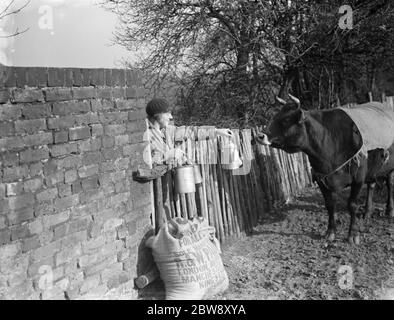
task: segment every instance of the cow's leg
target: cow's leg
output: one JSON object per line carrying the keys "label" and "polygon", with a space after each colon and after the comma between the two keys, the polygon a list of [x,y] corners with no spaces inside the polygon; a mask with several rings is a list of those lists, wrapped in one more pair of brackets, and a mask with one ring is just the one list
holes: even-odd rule
{"label": "cow's leg", "polygon": [[372,213],[374,208],[373,205],[373,196],[376,184],[375,182],[371,183],[368,183],[367,186],[367,197],[365,206],[365,210],[363,215],[364,221],[365,226],[366,226],[370,217]]}
{"label": "cow's leg", "polygon": [[388,199],[387,197],[386,215],[390,217],[394,218],[394,204],[393,195],[394,185],[393,187],[394,181],[394,170],[387,175],[386,185],[387,183],[387,193]]}
{"label": "cow's leg", "polygon": [[331,241],[335,240],[336,230],[335,214],[336,200],[336,193],[335,193],[328,189],[323,185],[323,184],[319,183],[318,184],[323,195],[325,201],[325,205],[328,213],[328,228],[326,234],[326,240]]}
{"label": "cow's leg", "polygon": [[357,217],[357,199],[361,190],[363,183],[357,181],[353,181],[351,187],[351,192],[350,196],[348,200],[348,208],[350,215],[350,222],[348,239],[349,243],[358,245],[360,242],[360,238],[359,231],[360,233],[359,222],[359,217]]}

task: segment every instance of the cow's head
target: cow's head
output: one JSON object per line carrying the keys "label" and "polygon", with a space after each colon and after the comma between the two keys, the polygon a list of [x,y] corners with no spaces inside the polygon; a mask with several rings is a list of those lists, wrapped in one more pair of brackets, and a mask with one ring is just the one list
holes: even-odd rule
{"label": "cow's head", "polygon": [[289,94],[291,101],[289,102],[277,97],[276,99],[283,107],[273,118],[271,122],[269,123],[267,132],[261,135],[256,139],[259,143],[269,145],[273,147],[282,149],[289,153],[293,153],[301,151],[307,140],[307,134],[305,125],[306,117],[305,111],[301,109],[299,100],[295,97]]}

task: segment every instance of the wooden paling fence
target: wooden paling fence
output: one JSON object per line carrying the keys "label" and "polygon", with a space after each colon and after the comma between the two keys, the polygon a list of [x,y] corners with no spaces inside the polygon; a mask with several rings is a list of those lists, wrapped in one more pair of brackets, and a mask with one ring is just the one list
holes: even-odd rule
{"label": "wooden paling fence", "polygon": [[267,212],[273,209],[276,203],[287,201],[312,183],[309,164],[304,153],[288,154],[280,150],[252,143],[253,134],[251,129],[233,130],[234,134],[232,141],[238,150],[243,164],[241,168],[232,170],[226,169],[226,165],[231,157],[231,151],[225,138],[220,137],[213,139],[195,141],[190,139],[186,140],[180,147],[187,154],[188,158],[199,165],[203,181],[196,186],[196,193],[176,194],[174,187],[174,172],[170,171],[161,178],[162,193],[162,199],[157,199],[159,193],[154,191],[155,203],[163,207],[167,217],[176,217],[191,218],[196,215],[207,218],[210,225],[215,227],[218,239],[222,242],[231,237],[238,237],[243,234],[251,233],[252,229]]}

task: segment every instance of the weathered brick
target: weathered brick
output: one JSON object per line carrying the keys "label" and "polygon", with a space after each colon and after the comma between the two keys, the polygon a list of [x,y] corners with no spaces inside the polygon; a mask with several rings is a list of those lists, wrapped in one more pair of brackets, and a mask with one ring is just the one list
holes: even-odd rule
{"label": "weathered brick", "polygon": [[[123,262],[127,260],[130,256],[130,250],[123,250],[119,252],[118,252],[117,256],[118,260],[118,262]],[[119,235],[119,230],[118,233]]]}
{"label": "weathered brick", "polygon": [[7,228],[8,224],[7,225],[7,220],[5,216],[0,216],[0,230],[6,228]]}
{"label": "weathered brick", "polygon": [[48,85],[47,81],[48,79],[47,72],[47,68],[39,67],[30,67],[26,69],[27,81],[27,83],[29,87],[47,87]]}
{"label": "weathered brick", "polygon": [[100,262],[99,263],[92,266],[87,267],[85,271],[85,274],[87,277],[98,273],[108,267],[108,265],[111,265],[117,262],[117,258],[116,254],[113,256],[111,256]]}
{"label": "weathered brick", "polygon": [[23,67],[15,67],[15,71],[17,80],[17,87],[22,88],[24,88],[27,84],[27,68]]}
{"label": "weathered brick", "polygon": [[58,101],[65,101],[72,100],[72,92],[70,88],[51,88],[49,89],[45,89],[44,91],[45,95],[45,99],[47,102]]}
{"label": "weathered brick", "polygon": [[36,217],[44,216],[45,215],[49,215],[53,214],[55,209],[53,203],[50,201],[42,201],[44,202],[39,202],[35,204],[34,209],[34,213]]}
{"label": "weathered brick", "polygon": [[66,236],[61,239],[62,246],[63,250],[64,248],[73,247],[87,240],[87,230],[81,230],[83,231],[75,232]]}
{"label": "weathered brick", "polygon": [[8,182],[26,178],[28,176],[29,172],[28,168],[25,164],[24,166],[8,168],[4,168],[3,181],[4,182]]}
{"label": "weathered brick", "polygon": [[93,87],[83,87],[81,88],[74,88],[73,91],[74,99],[78,100],[91,99],[96,98],[96,89]]}
{"label": "weathered brick", "polygon": [[56,144],[63,143],[68,141],[68,131],[61,131],[59,132],[54,132],[54,143]]}
{"label": "weathered brick", "polygon": [[112,97],[112,95],[111,88],[106,87],[104,88],[97,88],[97,98],[100,99],[111,99]]}
{"label": "weathered brick", "polygon": [[125,88],[115,87],[113,88],[112,89],[112,95],[113,99],[124,99],[126,95],[125,90]]}
{"label": "weathered brick", "polygon": [[89,190],[93,190],[98,188],[99,186],[98,176],[92,176],[94,177],[87,178],[82,180],[82,187],[84,191]]}
{"label": "weathered brick", "polygon": [[65,83],[65,70],[62,68],[49,68],[47,69],[48,81],[48,86],[51,87],[63,87]]}
{"label": "weathered brick", "polygon": [[30,237],[23,240],[22,245],[22,253],[30,252],[31,251],[36,249],[40,247],[40,243],[39,238],[38,236],[32,236],[34,237]]}
{"label": "weathered brick", "polygon": [[127,135],[118,135],[120,136],[115,136],[115,145],[117,146],[121,146],[125,145],[129,143],[129,136]]}
{"label": "weathered brick", "polygon": [[44,159],[48,159],[49,157],[49,152],[47,148],[40,148],[38,149],[31,149],[23,151],[20,154],[20,161],[22,164],[25,163],[36,162]]}
{"label": "weathered brick", "polygon": [[65,172],[65,183],[71,183],[75,181],[78,177],[78,175],[77,170],[69,170]]}
{"label": "weathered brick", "polygon": [[72,69],[73,86],[82,86],[82,70],[79,68],[72,68],[71,71]]}
{"label": "weathered brick", "polygon": [[17,134],[31,134],[36,133],[40,131],[46,130],[46,120],[44,119],[35,119],[31,120],[27,120],[17,121],[15,123],[15,130]]}
{"label": "weathered brick", "polygon": [[[114,161],[104,161],[106,162],[102,162],[100,166],[100,172],[105,173],[106,173],[110,171],[114,171],[116,169]],[[102,179],[100,179],[100,184],[103,184]]]}
{"label": "weathered brick", "polygon": [[62,171],[58,171],[54,173],[46,176],[44,179],[45,179],[45,183],[47,186],[48,187],[52,187],[60,183],[63,183],[64,181],[64,172]]}
{"label": "weathered brick", "polygon": [[97,254],[85,255],[81,256],[78,260],[78,264],[79,268],[84,268],[93,265],[97,263],[103,259],[100,255],[96,253]]}
{"label": "weathered brick", "polygon": [[8,202],[8,199],[0,199],[0,213],[0,217],[2,217],[1,215],[5,215],[5,214],[9,213],[10,210]]}
{"label": "weathered brick", "polygon": [[58,168],[60,169],[77,168],[81,166],[82,164],[82,160],[80,156],[76,155],[72,155],[68,156],[65,156],[67,157],[58,160]]}
{"label": "weathered brick", "polygon": [[55,188],[47,189],[41,192],[36,195],[38,201],[47,201],[55,199],[58,195],[58,190],[56,186]]}
{"label": "weathered brick", "polygon": [[112,123],[117,123],[115,124],[122,122],[127,121],[127,114],[124,112],[112,111],[114,112],[104,112],[99,114],[99,122],[104,125]]}
{"label": "weathered brick", "polygon": [[104,232],[115,229],[123,224],[123,219],[119,218],[112,218],[108,220],[104,223]]}
{"label": "weathered brick", "polygon": [[90,103],[88,102],[60,102],[58,103],[54,103],[53,106],[53,114],[57,115],[64,116],[71,114],[86,113],[90,111]]}
{"label": "weathered brick", "polygon": [[[132,110],[136,108],[136,104],[135,101],[131,100],[125,100],[121,99],[123,100],[117,100],[116,103],[116,108],[120,110]],[[146,118],[146,115],[145,116]]]}
{"label": "weathered brick", "polygon": [[46,227],[43,232],[38,235],[39,237],[41,246],[45,246],[54,241],[54,235],[53,230]]}
{"label": "weathered brick", "polygon": [[76,194],[74,195],[62,198],[56,199],[54,203],[55,203],[55,207],[59,210],[63,210],[69,208],[78,204],[79,202],[79,198],[78,194]]}
{"label": "weathered brick", "polygon": [[80,291],[82,294],[87,292],[97,287],[100,283],[100,275],[98,274],[89,277],[85,279],[80,289]]}
{"label": "weathered brick", "polygon": [[72,260],[82,255],[81,244],[78,244],[72,247],[68,247],[57,253],[55,259],[56,263],[56,267],[65,263],[69,263]]}
{"label": "weathered brick", "polygon": [[32,177],[37,176],[41,176],[43,173],[43,164],[40,162],[36,163],[34,163],[29,166],[30,176]]}
{"label": "weathered brick", "polygon": [[0,199],[5,198],[6,194],[6,188],[7,190],[6,184],[0,183]]}
{"label": "weathered brick", "polygon": [[113,137],[103,137],[102,140],[102,144],[103,148],[111,148],[115,146],[115,138]]}
{"label": "weathered brick", "polygon": [[78,140],[90,138],[90,128],[88,127],[80,127],[78,128],[73,128],[69,129],[69,139],[72,140]]}
{"label": "weathered brick", "polygon": [[126,131],[129,133],[141,132],[145,132],[147,130],[147,126],[146,121],[141,120],[137,120],[135,121],[131,121],[127,123],[126,127]]}
{"label": "weathered brick", "polygon": [[102,159],[102,156],[100,152],[85,152],[82,156],[82,163],[84,166],[88,166],[100,163]]}
{"label": "weathered brick", "polygon": [[22,138],[18,137],[10,137],[8,138],[4,138],[0,139],[0,152],[3,152],[13,150],[21,149],[24,147],[24,143]]}
{"label": "weathered brick", "polygon": [[32,278],[37,276],[39,275],[43,275],[49,271],[49,270],[53,270],[54,266],[54,260],[53,256],[49,255],[48,256],[40,261],[36,261],[36,262],[29,265],[27,271],[27,275]]}
{"label": "weathered brick", "polygon": [[145,134],[145,132],[134,132],[136,133],[129,134],[129,143],[132,144],[138,144],[142,142],[147,142],[148,140],[148,135]]}
{"label": "weathered brick", "polygon": [[112,72],[112,83],[114,86],[118,86],[122,87],[126,85],[125,70],[123,69],[113,69]]}
{"label": "weathered brick", "polygon": [[123,170],[128,169],[129,165],[129,159],[127,158],[119,158],[115,160],[115,163],[114,163],[117,170]]}
{"label": "weathered brick", "polygon": [[45,229],[48,229],[52,227],[60,224],[69,220],[70,216],[70,212],[69,211],[65,211],[55,214],[54,214],[47,216],[42,217],[42,222]]}
{"label": "weathered brick", "polygon": [[13,136],[15,133],[14,123],[12,122],[6,121],[8,122],[3,121],[0,121],[0,137],[2,137]]}
{"label": "weathered brick", "polygon": [[4,104],[0,105],[0,119],[3,121],[11,120],[15,120],[21,117],[21,106],[19,105],[9,105],[7,104],[3,105]]}
{"label": "weathered brick", "polygon": [[115,149],[103,149],[102,151],[102,155],[105,160],[114,160],[123,156],[122,149],[122,147],[119,147]]}
{"label": "weathered brick", "polygon": [[21,244],[18,242],[15,243],[7,244],[0,247],[0,256],[2,260],[6,260],[6,259],[14,257],[21,253]]}
{"label": "weathered brick", "polygon": [[101,124],[92,124],[91,127],[92,137],[102,136],[104,132],[103,127]]}
{"label": "weathered brick", "polygon": [[123,270],[123,263],[120,263],[118,262],[106,268],[101,274],[102,281],[105,283],[106,282],[111,278],[112,278],[119,275]]}
{"label": "weathered brick", "polygon": [[30,194],[24,194],[19,196],[9,197],[8,202],[9,200],[9,208],[13,210],[17,210],[19,209],[28,207],[34,204],[34,195],[29,193]]}
{"label": "weathered brick", "polygon": [[9,230],[1,230],[0,233],[0,246],[2,246],[11,242],[11,231]]}
{"label": "weathered brick", "polygon": [[42,184],[42,178],[34,178],[36,179],[32,179],[25,181],[24,180],[23,186],[24,190],[28,191],[29,192],[34,192],[41,188]]}
{"label": "weathered brick", "polygon": [[145,110],[134,110],[136,111],[132,111],[128,112],[128,120],[131,121],[141,121],[145,122],[147,115]]}
{"label": "weathered brick", "polygon": [[29,228],[29,232],[32,234],[39,234],[43,232],[43,224],[41,219],[37,219],[27,224],[28,228]]}
{"label": "weathered brick", "polygon": [[76,125],[79,126],[88,126],[92,124],[96,124],[99,123],[99,118],[97,114],[90,112],[89,113],[81,114],[74,115]]}
{"label": "weathered brick", "polygon": [[26,225],[22,225],[14,227],[11,230],[11,240],[13,241],[25,238],[26,238],[31,235],[30,234],[28,226],[25,224]]}
{"label": "weathered brick", "polygon": [[7,89],[0,89],[0,104],[3,104],[9,102],[10,98],[10,91]]}
{"label": "weathered brick", "polygon": [[61,197],[65,197],[70,196],[72,195],[72,191],[71,186],[70,184],[60,184],[58,185],[59,195]]}
{"label": "weathered brick", "polygon": [[51,115],[51,105],[47,103],[43,104],[31,104],[22,106],[21,110],[22,114],[25,119],[40,119],[48,117]]}
{"label": "weathered brick", "polygon": [[56,118],[49,118],[48,121],[48,129],[54,129],[59,130],[64,129],[68,129],[74,125],[75,123],[75,116],[69,115],[71,116],[67,116]]}
{"label": "weathered brick", "polygon": [[97,174],[99,169],[99,166],[95,164],[96,165],[85,166],[78,169],[78,174],[80,178],[84,178]]}
{"label": "weathered brick", "polygon": [[115,136],[124,134],[126,131],[126,126],[124,125],[108,125],[104,126],[104,131],[105,135],[111,136]]}
{"label": "weathered brick", "polygon": [[70,221],[56,227],[55,227],[54,231],[54,235],[55,239],[58,239],[79,231],[86,231],[88,226],[88,224],[91,219],[90,217],[86,218],[83,218]]}
{"label": "weathered brick", "polygon": [[136,144],[123,146],[123,155],[128,156],[142,157],[143,152],[146,147],[146,143],[140,143]]}
{"label": "weathered brick", "polygon": [[45,145],[54,143],[53,142],[53,136],[51,132],[44,132],[46,133],[41,133],[32,135],[24,136],[22,139],[26,147],[37,146]]}
{"label": "weathered brick", "polygon": [[104,195],[103,191],[101,190],[91,190],[89,191],[84,191],[84,192],[80,194],[80,203],[83,204],[89,203],[89,202],[98,200],[103,199]]}
{"label": "weathered brick", "polygon": [[72,194],[80,194],[78,193],[82,192],[82,186],[81,181],[76,181],[71,184],[72,192]]}
{"label": "weathered brick", "polygon": [[91,77],[92,69],[84,68],[82,70],[81,68],[82,74],[82,86],[86,87],[89,86],[90,86],[91,81]]}
{"label": "weathered brick", "polygon": [[76,153],[78,152],[76,143],[68,143],[66,144],[61,144],[52,146],[50,150],[50,153],[52,157],[56,157],[74,153]]}
{"label": "weathered brick", "polygon": [[61,245],[59,241],[55,241],[50,243],[35,250],[31,252],[31,256],[34,262],[42,261],[42,260],[46,258],[53,257],[56,253],[60,251]]}
{"label": "weathered brick", "polygon": [[1,162],[3,167],[15,166],[19,165],[19,153],[17,152],[8,152],[10,151],[6,152],[0,153],[0,162]]}
{"label": "weathered brick", "polygon": [[117,171],[111,174],[111,178],[113,182],[115,182],[124,181],[126,178],[126,171],[124,170],[122,171]]}
{"label": "weathered brick", "polygon": [[105,236],[104,235],[100,235],[100,236],[84,242],[83,244],[82,242],[82,249],[84,254],[88,254],[88,255],[92,254],[96,252],[98,248],[102,247],[105,244],[106,240]]}
{"label": "weathered brick", "polygon": [[27,238],[23,240],[22,245],[22,253],[30,252],[31,251],[36,249],[40,247],[40,238],[37,236],[32,236],[34,237]]}
{"label": "weathered brick", "polygon": [[17,88],[12,91],[12,95],[11,100],[14,103],[23,103],[40,102],[44,101],[44,97],[43,93],[41,89],[21,89]]}
{"label": "weathered brick", "polygon": [[6,186],[6,191],[7,197],[19,195],[23,192],[23,182],[16,182],[12,183],[8,183]]}

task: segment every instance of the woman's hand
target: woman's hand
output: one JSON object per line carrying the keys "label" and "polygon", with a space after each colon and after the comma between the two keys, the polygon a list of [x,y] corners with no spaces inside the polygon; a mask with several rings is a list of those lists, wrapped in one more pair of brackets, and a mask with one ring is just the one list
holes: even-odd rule
{"label": "woman's hand", "polygon": [[229,129],[216,129],[217,136],[218,135],[220,135],[225,137],[232,138],[233,136],[233,132]]}

